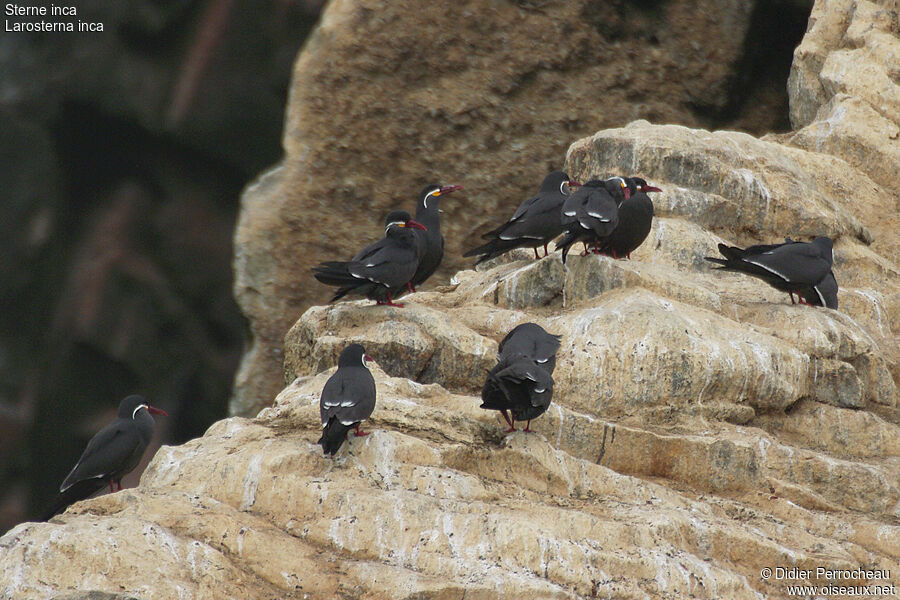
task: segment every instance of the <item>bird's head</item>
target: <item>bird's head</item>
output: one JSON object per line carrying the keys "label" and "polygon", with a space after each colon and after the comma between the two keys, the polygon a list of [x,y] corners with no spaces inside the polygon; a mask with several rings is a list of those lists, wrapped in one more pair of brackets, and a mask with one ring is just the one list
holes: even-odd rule
{"label": "bird's head", "polygon": [[653,192],[662,192],[663,190],[654,186],[650,186],[644,178],[634,177],[630,178],[633,183],[636,190],[644,193]]}
{"label": "bird's head", "polygon": [[121,401],[118,412],[118,418],[129,418],[134,419],[141,409],[146,409],[148,413],[155,414],[162,416],[170,416],[165,411],[159,408],[149,405],[144,397],[139,395],[130,395]]}
{"label": "bird's head", "polygon": [[436,184],[430,184],[425,186],[420,194],[420,205],[425,208],[429,208],[429,200],[463,189],[463,185],[449,185],[443,186]]}
{"label": "bird's head", "polygon": [[619,176],[615,176],[604,181],[604,187],[613,197],[619,204],[622,200],[620,199],[628,200],[632,192],[624,177]]}
{"label": "bird's head", "polygon": [[353,366],[357,366],[361,365],[367,367],[367,360],[371,360],[371,357],[366,354],[362,345],[357,343],[353,343],[344,348],[339,357],[338,362],[338,367]]}
{"label": "bird's head", "polygon": [[573,180],[563,171],[553,171],[544,178],[540,188],[540,192],[545,193],[553,193],[558,192],[563,195],[569,195],[571,187],[580,186],[578,182]]}

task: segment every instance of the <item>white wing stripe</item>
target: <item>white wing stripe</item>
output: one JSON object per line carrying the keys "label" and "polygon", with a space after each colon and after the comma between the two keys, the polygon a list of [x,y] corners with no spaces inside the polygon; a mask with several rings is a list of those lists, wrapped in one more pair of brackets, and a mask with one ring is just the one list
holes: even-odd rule
{"label": "white wing stripe", "polygon": [[770,267],[751,260],[743,259],[748,263],[753,264],[766,270],[782,278],[785,282],[789,282],[791,280],[781,273]]}

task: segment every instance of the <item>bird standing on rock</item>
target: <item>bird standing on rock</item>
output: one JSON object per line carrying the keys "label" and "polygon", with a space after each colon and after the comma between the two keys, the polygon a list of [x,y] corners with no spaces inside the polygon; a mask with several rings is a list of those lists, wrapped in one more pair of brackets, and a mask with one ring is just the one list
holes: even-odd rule
{"label": "bird standing on rock", "polygon": [[631,196],[624,198],[618,207],[618,223],[610,235],[600,247],[600,253],[608,255],[614,258],[630,258],[630,254],[644,242],[651,229],[654,211],[653,204],[647,192],[661,192],[661,189],[647,184],[646,180],[638,177],[623,177]]}
{"label": "bird standing on rock", "polygon": [[354,343],[347,346],[342,352],[338,361],[338,369],[326,382],[320,398],[320,413],[323,433],[317,443],[321,445],[326,455],[334,455],[346,439],[347,433],[355,427],[357,438],[369,434],[360,430],[360,424],[372,414],[376,401],[376,391],[374,379],[365,361],[372,359],[365,354],[363,346]]}
{"label": "bird standing on rock", "polygon": [[92,437],[80,458],[60,486],[59,493],[52,506],[40,520],[46,521],[63,510],[74,502],[87,498],[108,484],[112,493],[116,484],[121,491],[121,479],[136,467],[152,438],[155,427],[155,421],[151,414],[169,416],[164,410],[149,405],[141,395],[130,395],[120,402],[116,419]]}
{"label": "bird standing on rock", "polygon": [[381,304],[399,307],[404,305],[393,302],[392,295],[409,285],[423,257],[423,247],[414,230],[426,231],[425,226],[414,220],[404,211],[394,211],[386,217],[384,238],[368,246],[347,262],[331,261],[324,262],[313,269],[315,278],[321,282],[338,288],[331,303],[350,293],[364,296]]}
{"label": "bird standing on rock", "polygon": [[527,323],[514,328],[500,343],[498,354],[498,364],[489,372],[482,390],[482,403],[479,408],[499,411],[510,427],[507,432],[515,431],[514,421],[527,421],[524,431],[530,432],[530,421],[544,413],[550,405],[554,383],[552,376],[556,361],[555,354],[559,347],[559,336],[550,334],[537,324]]}
{"label": "bird standing on rock", "polygon": [[605,241],[618,225],[618,205],[629,198],[630,192],[624,179],[619,176],[605,180],[590,180],[584,184],[566,200],[562,207],[561,218],[566,233],[557,245],[562,251],[562,259],[564,264],[571,245],[579,241],[585,242],[585,254],[588,244],[593,244],[593,252],[599,253],[600,243]]}
{"label": "bird standing on rock", "polygon": [[535,253],[535,259],[539,258],[537,247],[544,245],[545,257],[548,253],[547,244],[564,231],[561,219],[561,208],[570,194],[569,188],[580,185],[562,171],[554,171],[545,177],[537,194],[523,202],[508,221],[499,227],[482,235],[487,243],[466,252],[463,256],[467,257],[479,255],[476,265],[519,247],[531,247]]}
{"label": "bird standing on rock", "polygon": [[719,269],[745,273],[762,280],[779,290],[790,294],[793,304],[795,292],[801,298],[799,303],[837,308],[837,283],[831,271],[833,260],[833,242],[829,237],[819,236],[811,242],[799,242],[789,239],[781,244],[754,245],[745,249],[719,244],[718,249],[725,258],[705,257],[707,261],[722,265]]}
{"label": "bird standing on rock", "polygon": [[416,287],[422,284],[434,273],[441,263],[444,255],[444,238],[441,232],[440,211],[440,197],[464,188],[460,185],[441,186],[436,184],[429,184],[421,191],[416,209],[416,221],[424,225],[425,231],[418,232],[419,236],[424,239],[424,253],[414,274],[410,281],[409,290],[414,292]]}

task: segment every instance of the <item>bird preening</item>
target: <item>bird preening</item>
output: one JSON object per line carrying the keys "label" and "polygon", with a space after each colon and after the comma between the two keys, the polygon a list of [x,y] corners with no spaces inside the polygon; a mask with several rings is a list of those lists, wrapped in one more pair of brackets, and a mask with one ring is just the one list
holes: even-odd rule
{"label": "bird preening", "polygon": [[121,490],[121,479],[138,465],[153,436],[155,421],[151,414],[168,416],[166,412],[148,404],[143,396],[131,395],[120,401],[116,419],[92,437],[78,461],[60,486],[58,495],[40,520],[46,521],[75,502],[89,497],[107,485],[112,493],[116,485]]}
{"label": "bird preening", "polygon": [[833,240],[821,235],[810,242],[800,242],[787,238],[784,243],[754,245],[744,249],[719,243],[717,247],[724,258],[704,257],[707,261],[720,265],[717,269],[744,273],[760,279],[780,291],[789,293],[793,305],[795,293],[799,296],[799,303],[814,306],[823,306],[834,309],[838,308],[838,285],[832,271],[833,259]]}
{"label": "bird preening", "polygon": [[560,336],[551,334],[535,323],[524,323],[511,330],[499,344],[497,364],[488,374],[481,393],[482,403],[479,408],[498,410],[509,426],[508,432],[516,431],[514,421],[526,421],[525,432],[530,432],[530,422],[545,412],[551,403],[554,383],[552,376],[556,363],[556,354],[560,345]]}

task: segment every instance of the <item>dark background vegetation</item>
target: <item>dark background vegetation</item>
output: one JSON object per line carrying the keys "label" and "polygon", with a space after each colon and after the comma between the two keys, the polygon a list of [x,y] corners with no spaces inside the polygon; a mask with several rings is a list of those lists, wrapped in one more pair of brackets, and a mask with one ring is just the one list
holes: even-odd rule
{"label": "dark background vegetation", "polygon": [[[130,0],[79,0],[79,19],[104,23],[103,34],[3,33],[0,39],[0,367],[0,533],[44,507],[93,434],[113,417],[120,398],[139,392],[172,415],[158,421],[163,443],[180,443],[202,434],[212,422],[225,416],[233,376],[245,339],[245,324],[231,296],[231,242],[242,187],[281,156],[280,137],[292,61],[322,10],[323,0]],[[708,128],[735,128],[762,135],[776,122],[781,130],[788,130],[786,81],[793,51],[805,29],[811,1],[758,1],[744,56],[728,84],[729,101],[725,110],[696,106]],[[652,9],[657,2],[612,1],[622,21],[615,31],[626,31],[629,14]],[[137,483],[137,471],[124,484]]]}

